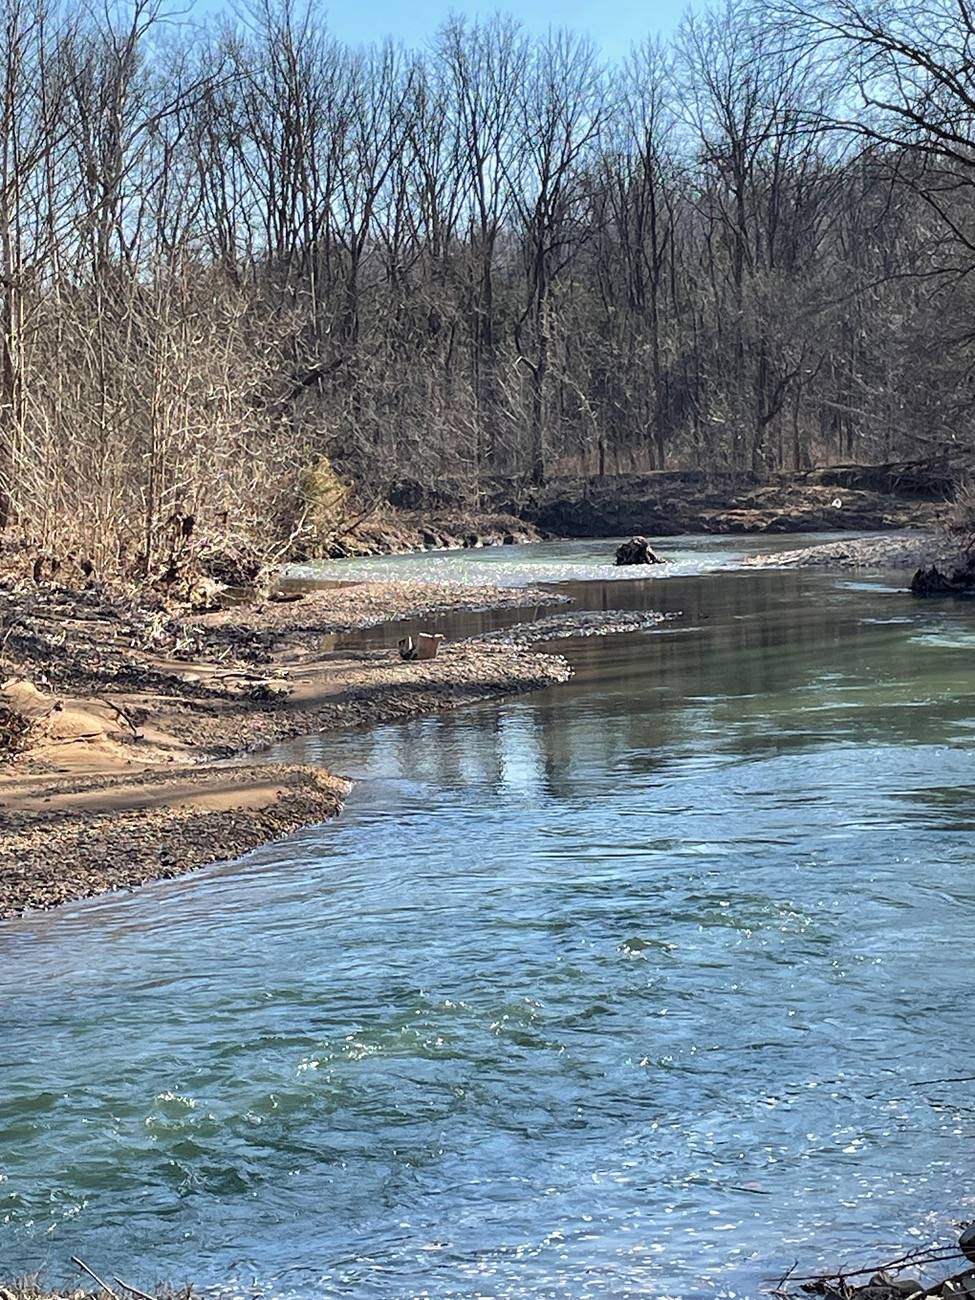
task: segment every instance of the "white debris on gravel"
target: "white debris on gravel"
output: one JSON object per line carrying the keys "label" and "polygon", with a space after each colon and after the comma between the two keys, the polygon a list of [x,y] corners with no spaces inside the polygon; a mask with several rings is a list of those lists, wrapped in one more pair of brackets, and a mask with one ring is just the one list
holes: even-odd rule
{"label": "white debris on gravel", "polygon": [[527,646],[547,641],[624,634],[648,630],[679,615],[673,613],[665,614],[654,611],[633,611],[612,610],[597,612],[568,612],[514,625],[479,635],[470,640],[480,643],[488,642]]}

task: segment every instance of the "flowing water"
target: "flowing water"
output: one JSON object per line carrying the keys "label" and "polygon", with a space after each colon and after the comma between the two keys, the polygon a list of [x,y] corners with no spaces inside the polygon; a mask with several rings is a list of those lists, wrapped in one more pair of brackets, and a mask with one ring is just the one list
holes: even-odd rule
{"label": "flowing water", "polygon": [[[951,1234],[951,1219],[973,1215],[969,1000],[975,975],[975,790],[972,782],[974,606],[912,602],[895,578],[756,571],[570,587],[582,607],[652,607],[683,613],[651,633],[561,645],[577,669],[570,685],[502,704],[365,732],[309,739],[278,752],[328,763],[361,779],[341,820],[207,872],[0,926],[0,1276],[44,1265],[51,1279],[70,1274],[69,1256],[143,1286],[163,1276],[244,1297],[752,1297],[788,1266],[866,1257]],[[547,560],[572,566],[591,543],[553,545]],[[442,624],[455,635],[496,620],[468,615]],[[504,563],[541,563],[516,550]]]}
{"label": "flowing water", "polygon": [[[292,580],[318,582],[396,578],[429,581],[454,580],[515,586],[543,583],[576,583],[583,581],[602,584],[648,580],[648,569],[640,566],[614,566],[614,551],[623,538],[541,542],[535,544],[413,553],[331,561],[317,561],[289,566],[287,576]],[[806,539],[792,535],[764,535],[744,536],[686,535],[654,541],[654,549],[662,563],[649,571],[650,579],[697,576],[720,570],[740,568],[750,555],[794,549],[805,541],[834,542],[864,535],[849,533],[821,533]]]}

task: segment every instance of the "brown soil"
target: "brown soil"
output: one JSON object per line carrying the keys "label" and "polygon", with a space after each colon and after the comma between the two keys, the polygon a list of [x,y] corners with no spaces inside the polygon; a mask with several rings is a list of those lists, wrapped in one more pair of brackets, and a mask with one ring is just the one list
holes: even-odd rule
{"label": "brown soil", "polygon": [[211,615],[182,617],[101,591],[0,583],[0,828],[0,917],[136,884],[229,858],[338,812],[349,783],[317,769],[244,761],[240,756],[297,734],[391,721],[555,684],[569,676],[564,660],[516,645],[470,642],[445,645],[436,660],[404,663],[395,650],[335,649],[334,633],[411,616],[418,631],[426,618],[449,609],[550,603],[559,599],[537,591],[409,583],[364,584],[311,593],[297,602],[243,605]]}
{"label": "brown soil", "polygon": [[539,541],[543,535],[534,524],[509,512],[487,513],[477,510],[439,509],[433,511],[404,509],[387,506],[371,518],[333,541],[327,549],[329,558],[335,558],[398,553],[434,549],[462,549]]}
{"label": "brown soil", "polygon": [[542,488],[529,488],[521,481],[500,479],[482,483],[481,505],[460,506],[470,488],[456,482],[427,487],[411,480],[390,486],[388,500],[331,544],[330,556],[367,555],[535,541],[547,536],[600,537],[641,534],[666,537],[683,533],[771,533],[884,530],[931,526],[971,467],[935,457],[916,461],[869,465],[841,464],[799,472],[748,476],[690,470],[671,470],[597,477],[554,477]]}
{"label": "brown soil", "polygon": [[526,499],[520,507],[524,517],[543,529],[566,537],[644,535],[651,538],[686,533],[737,534],[883,530],[932,526],[945,504],[945,477],[934,474],[924,483],[897,474],[892,467],[838,467],[799,475],[777,476],[766,482],[743,483],[738,478],[692,471],[665,471],[643,475],[623,475],[591,480],[555,479]]}

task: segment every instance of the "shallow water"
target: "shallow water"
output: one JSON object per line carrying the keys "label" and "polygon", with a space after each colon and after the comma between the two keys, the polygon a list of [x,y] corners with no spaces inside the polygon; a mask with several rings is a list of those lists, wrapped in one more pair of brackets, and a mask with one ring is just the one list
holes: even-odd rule
{"label": "shallow water", "polygon": [[[96,1269],[144,1285],[163,1275],[244,1295],[402,1297],[753,1296],[791,1264],[877,1256],[887,1248],[951,1235],[951,1219],[971,1216],[972,1082],[930,1082],[968,1075],[975,867],[970,606],[913,603],[891,578],[752,572],[572,589],[589,608],[650,606],[684,613],[651,633],[565,645],[578,673],[568,686],[503,704],[358,734],[308,740],[278,752],[325,761],[362,779],[341,821],[195,876],[0,926],[0,1257],[5,1275],[44,1264],[56,1278],[75,1252]],[[479,620],[467,615],[443,624],[457,635]]]}
{"label": "shallow water", "polygon": [[721,536],[713,535],[679,535],[652,542],[661,564],[648,569],[641,566],[614,566],[615,549],[624,538],[563,541],[411,553],[333,561],[316,561],[288,566],[286,577],[293,581],[380,580],[461,581],[516,586],[543,583],[614,582],[691,576],[739,566],[750,556],[794,549],[804,542],[827,542],[867,536],[859,533],[819,533],[807,538],[790,535]]}

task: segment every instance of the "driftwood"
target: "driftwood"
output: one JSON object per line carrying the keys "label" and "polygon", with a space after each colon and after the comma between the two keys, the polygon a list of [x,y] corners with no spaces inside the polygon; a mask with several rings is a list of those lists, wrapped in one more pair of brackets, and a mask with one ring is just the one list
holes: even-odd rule
{"label": "driftwood", "polygon": [[141,734],[133,720],[125,709],[108,698],[102,695],[97,695],[93,697],[105,705],[113,711],[116,715],[130,730],[135,738],[140,738]]}
{"label": "driftwood", "polygon": [[947,573],[935,565],[925,568],[919,568],[913,576],[910,589],[913,595],[922,597],[935,596],[959,596],[968,597],[975,596],[975,565],[970,555],[965,563],[956,567]]}
{"label": "driftwood", "polygon": [[110,1287],[82,1260],[76,1256],[72,1256],[70,1261],[74,1264],[95,1281],[99,1287],[115,1300],[119,1300],[116,1292]]}
{"label": "driftwood", "polygon": [[[190,1300],[192,1288],[188,1287],[176,1292],[167,1287],[163,1288],[161,1293],[153,1295],[124,1281],[119,1276],[113,1276],[114,1283],[122,1291],[138,1300]],[[95,1282],[100,1291],[114,1300],[123,1300],[116,1291],[84,1261],[76,1256],[71,1256],[69,1261]],[[51,1296],[51,1300],[59,1300],[59,1298]]]}
{"label": "driftwood", "polygon": [[[771,1294],[783,1300],[791,1300],[799,1292],[823,1297],[827,1300],[934,1300],[935,1296],[941,1300],[975,1300],[975,1228],[962,1233],[957,1247],[921,1249],[908,1252],[881,1264],[816,1276],[795,1276],[794,1268],[769,1289]],[[963,1258],[969,1261],[966,1268],[927,1286],[915,1276],[901,1276],[907,1269],[912,1272],[932,1264],[949,1262]]]}

